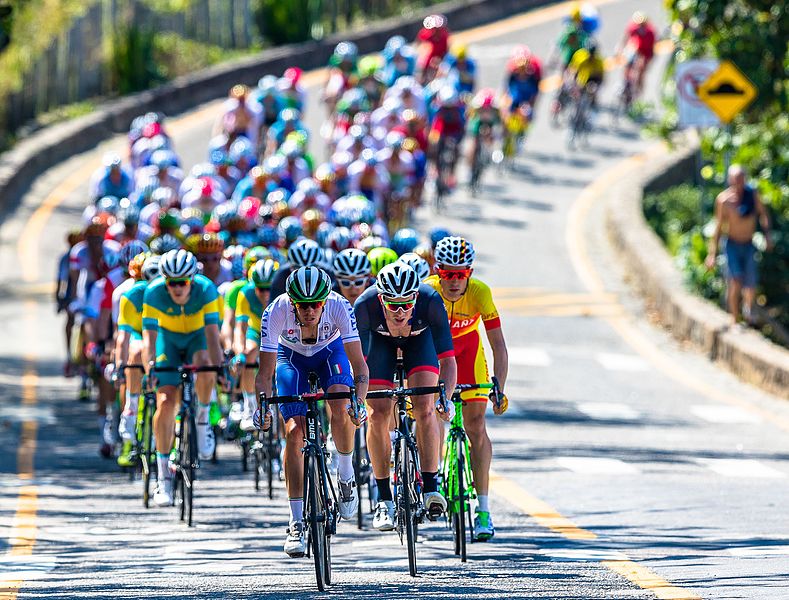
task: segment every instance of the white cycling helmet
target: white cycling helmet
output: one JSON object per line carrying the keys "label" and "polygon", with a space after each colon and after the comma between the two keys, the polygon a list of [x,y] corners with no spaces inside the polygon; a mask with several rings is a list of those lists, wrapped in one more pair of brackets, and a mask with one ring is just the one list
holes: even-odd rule
{"label": "white cycling helmet", "polygon": [[296,303],[317,302],[326,300],[330,293],[332,285],[329,275],[321,269],[313,266],[305,266],[291,273],[286,281],[286,292],[290,299]]}
{"label": "white cycling helmet", "polygon": [[313,266],[320,261],[322,257],[322,252],[320,246],[314,241],[310,239],[304,238],[295,241],[290,247],[288,251],[288,257],[291,264],[297,267]]}
{"label": "white cycling helmet", "polygon": [[402,262],[409,265],[417,274],[421,282],[431,274],[429,263],[424,258],[413,252],[408,252],[400,256],[397,262]]}
{"label": "white cycling helmet", "polygon": [[194,255],[189,251],[182,249],[170,250],[161,257],[160,266],[160,270],[162,275],[168,278],[185,278],[192,277],[197,273],[198,267],[197,261]]}
{"label": "white cycling helmet", "polygon": [[418,291],[420,283],[419,277],[414,269],[407,264],[399,261],[385,266],[379,271],[376,281],[376,286],[380,294],[392,298],[402,298],[411,296]]}
{"label": "white cycling helmet", "polygon": [[151,255],[143,262],[142,271],[143,278],[147,281],[153,280],[161,274],[160,267],[161,256],[157,255]]}
{"label": "white cycling helmet", "polygon": [[456,267],[471,267],[473,263],[475,255],[474,246],[465,238],[454,236],[442,238],[436,245],[434,253],[437,265]]}
{"label": "white cycling helmet", "polygon": [[131,240],[120,249],[120,264],[127,267],[130,261],[137,255],[148,251],[148,246],[140,240]]}
{"label": "white cycling helmet", "polygon": [[338,253],[333,262],[333,269],[335,276],[351,278],[368,277],[371,275],[371,263],[366,253],[360,249],[354,248],[347,248]]}

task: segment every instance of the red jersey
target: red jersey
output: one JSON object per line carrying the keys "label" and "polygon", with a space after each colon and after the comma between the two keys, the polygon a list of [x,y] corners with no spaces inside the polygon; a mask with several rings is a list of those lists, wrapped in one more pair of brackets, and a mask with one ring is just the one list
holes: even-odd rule
{"label": "red jersey", "polygon": [[656,33],[651,24],[647,23],[640,25],[631,22],[626,29],[626,34],[628,37],[628,44],[632,44],[635,48],[637,53],[647,59],[651,59],[654,54],[654,48],[656,40]]}

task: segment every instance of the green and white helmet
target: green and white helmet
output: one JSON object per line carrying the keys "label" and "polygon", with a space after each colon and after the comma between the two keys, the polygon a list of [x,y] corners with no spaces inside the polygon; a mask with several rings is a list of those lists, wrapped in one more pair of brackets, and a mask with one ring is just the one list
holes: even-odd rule
{"label": "green and white helmet", "polygon": [[309,266],[307,267],[302,267],[290,274],[286,282],[286,291],[291,300],[296,303],[303,302],[317,302],[326,300],[330,293],[332,286],[330,277],[326,272],[316,267]]}
{"label": "green and white helmet", "polygon": [[252,265],[249,270],[249,280],[258,288],[267,289],[271,287],[275,275],[279,267],[279,263],[269,258],[263,260],[259,260]]}

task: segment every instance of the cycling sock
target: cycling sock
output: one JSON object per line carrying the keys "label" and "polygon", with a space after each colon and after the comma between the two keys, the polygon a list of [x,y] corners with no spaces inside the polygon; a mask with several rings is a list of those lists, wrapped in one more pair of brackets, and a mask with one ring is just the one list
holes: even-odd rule
{"label": "cycling sock", "polygon": [[99,415],[97,418],[97,423],[99,430],[101,436],[104,437],[104,431],[106,420],[106,416],[104,415]]}
{"label": "cycling sock", "polygon": [[437,492],[438,490],[437,472],[430,472],[422,471],[423,487],[423,493]]}
{"label": "cycling sock", "polygon": [[244,401],[245,409],[253,414],[257,407],[256,405],[256,401],[254,392],[247,392],[245,390],[242,394]]}
{"label": "cycling sock", "polygon": [[301,522],[303,518],[303,498],[289,498],[290,516],[290,523]]}
{"label": "cycling sock", "polygon": [[198,403],[197,407],[196,416],[196,424],[200,425],[204,425],[208,424],[209,420],[208,418],[210,405],[206,405]]}
{"label": "cycling sock", "polygon": [[169,454],[164,454],[157,451],[157,467],[158,471],[157,478],[159,482],[163,482],[165,479],[169,479],[171,476],[169,465]]}
{"label": "cycling sock", "polygon": [[127,389],[126,394],[126,405],[123,411],[128,415],[132,415],[136,416],[138,412],[139,394],[131,394]]}
{"label": "cycling sock", "polygon": [[489,496],[487,495],[477,495],[478,504],[477,511],[482,512],[489,512],[489,502],[488,504]]}
{"label": "cycling sock", "polygon": [[391,487],[390,482],[390,478],[386,477],[388,478],[380,479],[376,478],[379,500],[382,501],[391,501],[393,500]]}
{"label": "cycling sock", "polygon": [[346,454],[338,451],[338,474],[341,482],[347,482],[354,479],[354,472],[352,459],[353,451]]}

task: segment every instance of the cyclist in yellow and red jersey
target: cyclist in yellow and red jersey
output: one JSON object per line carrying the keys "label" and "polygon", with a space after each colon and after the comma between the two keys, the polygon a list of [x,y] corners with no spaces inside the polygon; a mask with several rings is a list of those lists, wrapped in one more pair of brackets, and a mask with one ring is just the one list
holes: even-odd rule
{"label": "cyclist in yellow and red jersey", "polygon": [[[436,275],[427,278],[424,282],[438,291],[444,301],[450,325],[457,364],[457,383],[462,384],[487,383],[489,379],[488,369],[479,332],[479,322],[483,323],[493,352],[494,372],[500,387],[499,402],[494,403],[494,413],[501,414],[507,410],[508,401],[503,391],[508,369],[508,355],[499,316],[489,287],[481,281],[471,277],[475,252],[472,244],[463,238],[452,236],[441,239],[435,247]],[[468,390],[462,393],[464,426],[471,445],[471,462],[478,502],[474,525],[474,535],[480,542],[489,539],[495,534],[488,500],[489,473],[492,456],[492,445],[486,429],[485,413],[489,397],[485,390]]]}

